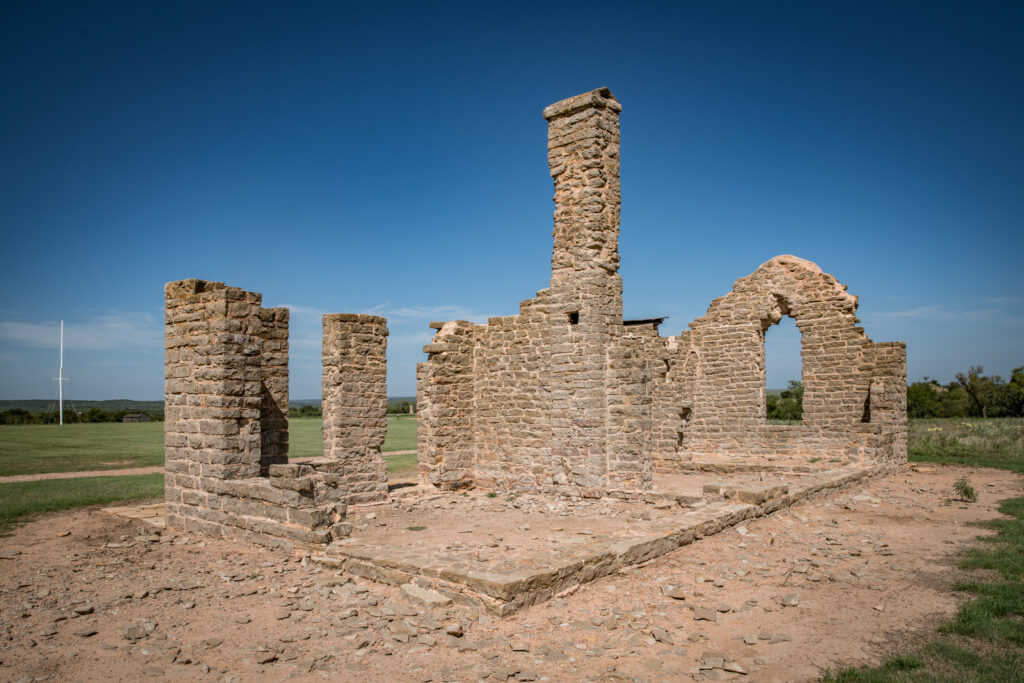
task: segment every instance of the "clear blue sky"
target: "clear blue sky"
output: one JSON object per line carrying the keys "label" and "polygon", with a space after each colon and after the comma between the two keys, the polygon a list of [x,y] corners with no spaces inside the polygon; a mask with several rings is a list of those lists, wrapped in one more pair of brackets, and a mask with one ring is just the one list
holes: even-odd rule
{"label": "clear blue sky", "polygon": [[[0,6],[0,399],[53,397],[58,320],[66,320],[66,369],[73,398],[162,397],[162,287],[168,281],[197,276],[263,292],[265,306],[292,306],[292,397],[319,397],[320,315],[325,312],[375,312],[389,318],[389,393],[411,395],[429,320],[507,315],[549,282],[552,207],[543,106],[606,85],[623,104],[621,255],[627,317],[670,316],[661,333],[676,334],[740,278],[777,253],[812,259],[860,296],[862,321],[873,340],[906,340],[911,380],[927,375],[945,381],[974,363],[1005,376],[1024,361],[1024,3],[946,2],[481,3],[51,2],[5,0]],[[770,331],[769,387],[799,376],[798,341],[791,328]]]}

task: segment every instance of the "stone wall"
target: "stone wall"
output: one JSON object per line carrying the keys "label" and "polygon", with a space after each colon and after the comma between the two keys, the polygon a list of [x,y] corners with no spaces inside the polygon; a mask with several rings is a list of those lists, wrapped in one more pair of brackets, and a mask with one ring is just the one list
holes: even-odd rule
{"label": "stone wall", "polygon": [[[905,457],[905,349],[901,343],[873,344],[856,325],[856,298],[811,262],[789,256],[775,257],[712,304],[707,313],[677,337],[659,337],[656,321],[623,321],[618,246],[620,199],[619,172],[619,104],[606,88],[558,102],[543,111],[548,123],[548,162],[555,189],[554,238],[551,285],[520,305],[519,315],[490,318],[485,326],[463,321],[430,324],[438,331],[417,371],[420,475],[423,483],[447,489],[475,485],[595,496],[650,487],[655,473],[690,468],[707,459],[756,465],[783,459],[898,460]],[[767,425],[765,414],[764,332],[784,315],[794,316],[803,337],[805,417],[795,428]]]}
{"label": "stone wall", "polygon": [[[901,413],[896,395],[905,396],[905,348],[902,343],[874,344],[857,325],[857,300],[835,279],[810,262],[791,256],[779,256],[762,265],[751,275],[737,281],[732,292],[712,302],[706,315],[690,324],[691,330],[677,338],[671,354],[678,365],[685,357],[697,360],[660,380],[662,401],[686,408],[685,438],[674,449],[666,432],[679,425],[660,425],[659,448],[654,455],[660,469],[672,469],[680,463],[697,458],[764,456],[889,460],[900,455],[889,451],[882,436],[905,422],[905,397]],[[801,334],[804,390],[803,419],[799,426],[766,425],[765,332],[785,315],[793,317]],[[869,410],[874,392],[880,410]]]}
{"label": "stone wall", "polygon": [[[165,491],[168,524],[205,533],[243,539],[275,547],[321,546],[349,534],[352,528],[345,522],[350,486],[359,481],[365,470],[362,459],[350,470],[347,463],[323,470],[309,464],[288,464],[288,310],[261,308],[261,295],[218,283],[192,279],[169,283],[165,289]],[[330,343],[346,361],[332,362],[332,371],[340,372],[328,402],[331,406],[359,406],[361,424],[338,439],[351,453],[378,454],[386,426],[386,398],[383,387],[385,326],[382,319],[350,315],[354,320],[337,330]],[[352,391],[353,400],[346,402],[346,391]]]}
{"label": "stone wall", "polygon": [[318,464],[318,470],[339,473],[339,485],[348,491],[350,503],[378,502],[386,499],[388,493],[387,466],[380,452],[387,433],[386,345],[388,333],[385,318],[369,315],[345,314],[323,315],[322,393],[324,454],[328,462]]}

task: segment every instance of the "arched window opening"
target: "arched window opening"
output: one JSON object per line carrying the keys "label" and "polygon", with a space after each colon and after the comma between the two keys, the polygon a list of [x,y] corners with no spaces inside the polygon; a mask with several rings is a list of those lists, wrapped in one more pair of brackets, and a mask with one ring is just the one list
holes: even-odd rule
{"label": "arched window opening", "polygon": [[766,408],[766,419],[772,423],[781,424],[799,423],[802,419],[803,405],[802,363],[801,354],[801,335],[793,318],[784,314],[778,324],[770,326],[765,332]]}

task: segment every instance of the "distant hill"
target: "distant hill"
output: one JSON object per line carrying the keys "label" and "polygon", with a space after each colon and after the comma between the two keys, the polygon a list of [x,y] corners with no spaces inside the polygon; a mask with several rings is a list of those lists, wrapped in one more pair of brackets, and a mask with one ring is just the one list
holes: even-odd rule
{"label": "distant hill", "polygon": [[[321,407],[321,399],[317,398],[318,399],[290,399],[289,404],[295,407],[312,406]],[[387,400],[389,404],[400,403],[398,402],[406,401],[415,404],[416,398],[415,396],[389,396]]]}
{"label": "distant hill", "polygon": [[[65,409],[73,408],[83,412],[92,408],[96,408],[110,412],[150,412],[160,414],[164,412],[164,404],[163,400],[149,401],[141,401],[125,399],[101,400],[65,400]],[[0,411],[5,410],[20,409],[35,413],[40,413],[51,410],[56,412],[56,399],[23,399],[21,400],[0,400]],[[296,407],[321,405],[321,399],[292,399],[289,404]],[[415,396],[394,396],[388,398],[389,404],[404,401],[415,403]]]}
{"label": "distant hill", "polygon": [[[74,409],[83,412],[92,408],[97,408],[109,412],[149,412],[162,414],[164,410],[164,404],[163,400],[149,401],[141,401],[124,399],[102,400],[66,400],[64,404],[65,409]],[[57,401],[53,399],[26,399],[22,400],[0,400],[0,410],[22,409],[34,413],[41,413],[50,410],[56,412]]]}

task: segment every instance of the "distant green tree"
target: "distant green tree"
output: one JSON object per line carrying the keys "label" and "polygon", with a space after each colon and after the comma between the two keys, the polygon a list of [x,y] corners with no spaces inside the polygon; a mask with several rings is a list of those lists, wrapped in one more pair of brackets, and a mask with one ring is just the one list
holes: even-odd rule
{"label": "distant green tree", "polygon": [[0,411],[0,424],[9,425],[32,424],[38,422],[38,416],[26,410],[18,408]]}
{"label": "distant green tree", "polygon": [[910,418],[921,418],[938,417],[941,410],[940,396],[944,389],[936,382],[925,377],[923,381],[913,383],[907,386],[908,414]]}
{"label": "distant green tree", "polygon": [[1002,414],[1007,416],[1024,417],[1024,366],[1013,369],[1010,381],[1000,389],[999,403]]}
{"label": "distant green tree", "polygon": [[390,414],[409,414],[410,402],[407,400],[403,400],[388,404],[387,412]]}
{"label": "distant green tree", "polygon": [[804,392],[803,382],[790,380],[788,388],[780,392],[778,396],[770,395],[766,398],[767,417],[771,419],[788,420],[802,420],[802,403]]}
{"label": "distant green tree", "polygon": [[310,405],[306,405],[298,407],[289,407],[289,415],[293,417],[322,417],[322,409],[320,406]]}
{"label": "distant green tree", "polygon": [[84,422],[90,423],[113,422],[116,418],[119,422],[121,420],[117,414],[97,408],[91,408],[83,412],[80,419]]}
{"label": "distant green tree", "polygon": [[913,418],[939,417],[944,418],[971,417],[1024,417],[1024,367],[1014,369],[1009,382],[1004,381],[999,375],[984,375],[982,366],[972,366],[967,373],[958,373],[954,381],[945,386],[927,378],[920,382],[913,383],[907,386],[908,415]]}
{"label": "distant green tree", "polygon": [[967,373],[956,373],[956,383],[963,388],[971,400],[973,408],[971,416],[985,418],[996,403],[998,395],[998,385],[1004,383],[999,376],[990,377],[983,375],[983,366],[971,366]]}

